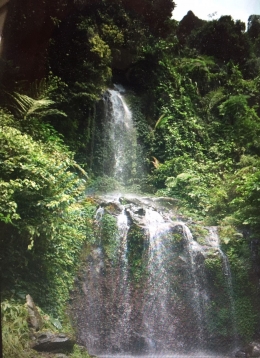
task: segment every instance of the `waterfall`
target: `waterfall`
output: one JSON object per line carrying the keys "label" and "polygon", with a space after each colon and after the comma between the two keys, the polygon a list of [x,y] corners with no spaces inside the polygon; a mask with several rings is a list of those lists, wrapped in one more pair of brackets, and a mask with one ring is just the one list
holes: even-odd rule
{"label": "waterfall", "polygon": [[192,305],[194,310],[198,328],[198,338],[200,345],[204,345],[206,338],[204,331],[205,331],[206,315],[207,303],[209,299],[207,292],[207,282],[204,269],[203,263],[204,257],[203,258],[204,250],[195,240],[194,242],[190,229],[186,225],[182,224],[184,236],[186,240],[188,255],[190,263],[190,279],[191,291],[190,293],[193,297],[192,301]]}
{"label": "waterfall", "polygon": [[121,183],[126,185],[131,183],[131,179],[135,176],[136,168],[136,149],[137,145],[136,136],[136,131],[133,123],[132,112],[127,104],[122,92],[124,92],[121,86],[119,86],[120,91],[111,89],[106,92],[106,96],[104,97],[105,113],[105,117],[104,121],[105,125],[105,131],[104,135],[105,139],[104,158],[104,173],[114,178]]}
{"label": "waterfall", "polygon": [[[77,326],[79,342],[87,347],[90,353],[95,355],[124,354],[183,354],[191,353],[195,356],[197,352],[217,349],[218,329],[217,312],[212,309],[212,302],[216,299],[217,293],[211,282],[212,272],[207,268],[206,261],[217,256],[222,263],[221,272],[224,284],[219,291],[227,292],[228,302],[223,301],[225,311],[231,310],[232,331],[230,335],[234,340],[237,335],[232,280],[228,259],[220,248],[217,228],[211,227],[203,228],[207,233],[202,244],[195,240],[188,225],[179,219],[174,208],[175,200],[167,198],[167,206],[162,198],[149,198],[134,194],[107,193],[97,198],[100,205],[94,217],[96,241],[88,247],[85,264],[77,284],[73,301],[74,318]],[[104,153],[104,173],[126,185],[130,184],[135,175],[137,139],[132,114],[123,95],[122,86],[108,90],[104,99],[106,137]]]}
{"label": "waterfall", "polygon": [[[118,237],[120,241],[119,251],[118,252],[121,269],[118,276],[118,281],[116,285],[118,289],[116,294],[121,298],[120,303],[118,307],[119,314],[118,319],[114,328],[114,335],[117,341],[119,336],[124,342],[124,344],[127,344],[129,338],[130,324],[130,316],[131,312],[130,295],[129,289],[128,270],[127,245],[127,234],[129,229],[128,220],[124,207],[122,211],[117,218],[118,233],[119,233]],[[121,350],[120,344],[118,349]]]}
{"label": "waterfall", "polygon": [[170,288],[170,282],[167,267],[167,258],[168,258],[166,245],[171,233],[172,224],[164,219],[161,214],[151,209],[147,208],[145,211],[144,221],[146,234],[149,242],[148,257],[148,266],[149,280],[148,278],[146,297],[143,310],[143,321],[144,329],[143,334],[146,340],[147,346],[147,350],[149,353],[163,349],[164,347],[163,337],[170,335],[174,338],[174,333],[170,328],[171,323],[169,319],[169,312],[168,308]]}
{"label": "waterfall", "polygon": [[220,254],[222,259],[222,264],[224,277],[226,285],[226,287],[228,298],[230,302],[230,310],[231,314],[232,328],[234,339],[233,344],[235,349],[236,348],[238,347],[237,340],[238,335],[237,330],[237,326],[235,310],[234,294],[233,290],[232,277],[229,262],[227,257],[221,249],[220,247],[219,238],[218,234],[217,227],[210,227],[208,228],[209,232],[209,236],[207,238],[209,243],[212,247],[216,247]]}

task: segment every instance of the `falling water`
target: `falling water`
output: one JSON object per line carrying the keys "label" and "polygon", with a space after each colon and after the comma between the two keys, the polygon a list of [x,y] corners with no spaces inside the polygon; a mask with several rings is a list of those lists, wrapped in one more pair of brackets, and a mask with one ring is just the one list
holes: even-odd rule
{"label": "falling water", "polygon": [[95,219],[97,222],[101,222],[102,218],[104,214],[104,209],[103,207],[99,207],[96,212],[95,215]]}
{"label": "falling water", "polygon": [[[170,237],[172,225],[169,221],[165,221],[161,214],[149,208],[148,207],[145,211],[144,221],[146,232],[149,241],[148,262],[148,268],[149,276],[147,288],[147,297],[144,304],[143,315],[144,333],[147,345],[147,351],[150,353],[164,349],[164,342],[161,337],[169,334],[170,327],[168,306],[169,302],[170,282],[167,267],[167,251],[166,244]],[[172,340],[174,337],[174,333],[171,329]]]}
{"label": "falling water", "polygon": [[[117,341],[119,336],[124,342],[124,344],[127,344],[129,339],[131,306],[130,301],[129,283],[128,270],[127,245],[127,234],[129,229],[128,220],[124,207],[119,215],[118,214],[117,221],[118,230],[119,248],[118,253],[120,265],[120,270],[117,281],[116,286],[117,290],[116,291],[117,296],[120,297],[120,301],[118,305],[118,311],[120,312],[118,315],[118,319],[113,330],[113,333]],[[119,345],[119,351],[121,350],[120,343]]]}
{"label": "falling water", "polygon": [[222,259],[222,264],[224,277],[226,284],[227,292],[230,303],[231,316],[232,324],[233,335],[234,337],[233,348],[237,348],[238,344],[237,343],[237,339],[238,335],[237,330],[237,326],[235,310],[235,306],[233,289],[232,278],[229,262],[227,257],[221,249],[220,246],[219,238],[218,234],[217,227],[208,227],[209,232],[209,236],[207,237],[208,241],[211,246],[216,247],[220,254]]}
{"label": "falling water", "polygon": [[[80,342],[86,346],[91,354],[133,353],[154,355],[159,353],[173,357],[187,357],[204,355],[195,352],[207,349],[209,335],[207,331],[208,321],[207,311],[210,304],[210,297],[208,277],[205,271],[205,259],[213,247],[221,257],[225,281],[228,288],[234,334],[235,336],[235,315],[231,276],[228,260],[220,248],[216,228],[206,228],[209,232],[207,245],[203,246],[196,242],[186,224],[181,221],[173,219],[174,213],[165,209],[151,199],[134,195],[122,197],[119,193],[103,196],[99,199],[102,203],[95,216],[97,240],[87,258],[83,283],[78,285],[82,291],[75,304],[76,318]],[[135,174],[136,148],[136,133],[131,112],[125,101],[121,90],[108,90],[105,101],[106,109],[105,118],[107,131],[105,151],[107,151],[107,174],[128,185]],[[117,231],[112,238],[116,243],[115,260],[110,261],[106,254],[107,243],[100,236],[103,218],[108,214],[116,219]],[[131,275],[138,265],[143,267],[136,283]],[[134,248],[131,240],[136,239],[135,235],[142,240],[138,247]],[[131,250],[139,250],[138,258],[131,256]]]}
{"label": "falling water", "polygon": [[120,91],[111,89],[107,91],[107,94],[105,98],[105,105],[106,109],[105,114],[105,125],[106,131],[105,135],[106,141],[105,156],[104,160],[109,164],[107,167],[107,174],[124,184],[129,184],[129,180],[135,175],[136,167],[135,169],[136,161],[136,131],[133,122],[132,113],[125,100],[124,95],[119,91],[123,92],[121,85],[120,87]]}
{"label": "falling water", "polygon": [[208,303],[207,285],[205,273],[204,268],[204,259],[203,255],[204,251],[202,247],[194,240],[190,230],[185,224],[182,224],[184,236],[186,240],[188,255],[190,262],[190,280],[191,290],[190,294],[193,296],[192,303],[193,309],[194,309],[197,322],[198,330],[198,338],[200,345],[205,345],[205,341],[206,339],[204,331],[205,331],[206,317],[206,311]]}

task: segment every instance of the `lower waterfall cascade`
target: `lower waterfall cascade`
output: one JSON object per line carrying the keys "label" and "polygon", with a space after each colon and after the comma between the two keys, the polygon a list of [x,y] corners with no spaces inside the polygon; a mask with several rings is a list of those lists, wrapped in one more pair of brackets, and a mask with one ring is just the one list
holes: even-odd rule
{"label": "lower waterfall cascade", "polygon": [[[231,273],[228,260],[220,246],[217,227],[203,227],[199,241],[193,237],[194,222],[188,223],[176,211],[176,202],[173,198],[147,197],[135,194],[109,193],[94,197],[99,204],[94,220],[96,236],[96,241],[89,245],[80,273],[76,280],[72,298],[72,312],[78,334],[78,341],[87,348],[90,354],[107,357],[114,354],[127,355],[137,354],[188,357],[194,356],[203,357],[214,357],[213,352],[231,352],[237,347],[237,332]],[[110,175],[122,182],[129,178],[129,158],[133,157],[132,151],[136,146],[136,139],[131,141],[131,147],[125,140],[129,133],[129,139],[136,135],[131,112],[123,98],[122,88],[107,91],[106,121],[109,117],[108,138],[114,142]],[[211,258],[219,262],[218,283],[214,282],[214,275],[209,264]],[[219,323],[221,319],[226,333],[220,332]],[[219,343],[225,335],[225,341],[220,349]],[[229,312],[228,318],[220,318],[225,312]],[[126,161],[123,155],[127,150],[128,156]],[[219,307],[215,302],[221,302]]]}
{"label": "lower waterfall cascade", "polygon": [[[211,332],[212,319],[210,315],[211,308],[211,299],[214,294],[211,288],[211,275],[205,264],[208,257],[212,256],[220,258],[222,268],[224,297],[226,307],[230,312],[229,335],[225,349],[235,348],[236,334],[234,312],[234,305],[232,299],[232,280],[227,259],[216,242],[217,232],[216,227],[207,227],[204,246],[195,241],[188,226],[173,213],[163,212],[158,207],[157,199],[168,201],[167,198],[145,198],[126,194],[122,196],[102,196],[102,207],[97,210],[96,220],[97,230],[102,231],[103,219],[113,208],[116,219],[117,233],[107,241],[102,238],[94,245],[87,258],[87,263],[78,282],[81,292],[74,304],[80,341],[87,347],[91,354],[125,353],[140,353],[147,354],[194,351],[216,349],[214,340],[217,340],[217,332]],[[115,251],[113,255],[109,254],[112,247]],[[137,247],[132,248],[132,240]]]}

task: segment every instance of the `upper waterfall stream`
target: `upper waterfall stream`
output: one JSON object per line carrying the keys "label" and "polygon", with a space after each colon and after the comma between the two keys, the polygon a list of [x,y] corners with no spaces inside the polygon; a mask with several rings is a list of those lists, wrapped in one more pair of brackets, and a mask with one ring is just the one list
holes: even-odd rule
{"label": "upper waterfall stream", "polygon": [[[135,194],[108,193],[95,198],[100,204],[95,217],[96,242],[90,244],[86,251],[85,263],[77,280],[73,298],[73,313],[78,332],[78,339],[92,354],[108,357],[112,354],[123,354],[164,355],[168,357],[218,357],[211,352],[219,352],[219,341],[221,337],[218,327],[219,311],[230,312],[230,319],[226,321],[226,340],[223,345],[222,358],[235,347],[237,335],[231,276],[228,260],[220,248],[217,227],[205,227],[200,229],[200,235],[195,239],[192,232],[195,226],[193,222],[190,227],[179,215],[175,207],[175,200],[171,198],[150,198]],[[122,93],[114,89],[108,91],[105,97],[105,121],[107,128],[107,144],[111,158],[108,174],[123,183],[131,182],[136,156],[136,132],[131,111],[126,103]],[[219,283],[213,281],[214,274],[210,269],[209,259],[219,260]],[[222,301],[222,307],[216,307],[216,300]]]}
{"label": "upper waterfall stream", "polygon": [[137,138],[136,131],[134,125],[131,111],[127,105],[123,96],[124,89],[120,86],[119,87],[121,91],[109,89],[103,99],[104,107],[104,125],[105,129],[103,134],[104,136],[104,173],[110,176],[123,184],[128,184],[135,173]]}

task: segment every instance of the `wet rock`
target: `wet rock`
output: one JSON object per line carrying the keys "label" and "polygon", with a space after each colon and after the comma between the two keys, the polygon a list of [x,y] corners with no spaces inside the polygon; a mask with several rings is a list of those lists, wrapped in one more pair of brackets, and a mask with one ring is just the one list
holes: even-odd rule
{"label": "wet rock", "polygon": [[[207,319],[208,304],[218,293],[215,287],[211,287],[211,271],[205,266],[205,257],[216,258],[224,263],[218,270],[223,276],[223,288],[228,284],[228,265],[220,248],[217,229],[196,227],[197,239],[203,238],[202,243],[195,240],[188,226],[169,210],[155,209],[164,200],[160,199],[146,198],[115,197],[116,205],[108,196],[103,199],[98,212],[101,216],[107,209],[114,214],[121,207],[117,237],[99,237],[96,243],[89,246],[79,282],[73,293],[71,310],[77,329],[79,341],[85,342],[91,352],[108,351],[112,353],[129,352],[136,354],[147,354],[159,351],[185,351],[186,347],[197,349],[198,338],[209,342],[208,347],[212,350],[220,344],[217,332],[210,336],[203,327],[193,325],[202,318],[201,324]],[[229,298],[222,306],[232,311],[232,302]],[[248,353],[241,349],[236,356],[249,358]],[[169,206],[173,203],[166,197]]]}
{"label": "wet rock", "polygon": [[126,215],[127,215],[130,222],[136,224],[136,225],[141,227],[141,228],[145,226],[144,218],[145,214],[145,210],[141,207],[133,205],[129,205],[127,209],[126,207]]}
{"label": "wet rock", "polygon": [[253,357],[255,358],[260,357],[260,342],[256,342],[256,341],[250,343],[235,354],[235,357],[244,357],[249,358]]}
{"label": "wet rock", "polygon": [[249,356],[252,357],[260,357],[260,342],[253,342],[249,344]]}
{"label": "wet rock", "polygon": [[106,211],[107,212],[111,215],[115,215],[120,213],[122,211],[122,207],[119,203],[113,202],[109,202],[105,204],[104,203],[104,207]]}
{"label": "wet rock", "polygon": [[156,197],[158,198],[154,198],[154,202],[158,203],[160,205],[164,207],[162,208],[172,208],[179,204],[179,199],[168,197]]}
{"label": "wet rock", "polygon": [[33,343],[31,348],[32,348],[37,351],[42,352],[54,352],[61,353],[68,352],[72,351],[75,341],[65,334],[64,333],[60,333],[56,334],[48,331],[44,332],[42,332],[37,335],[36,338],[35,342]]}
{"label": "wet rock", "polygon": [[247,354],[243,351],[241,350],[237,352],[236,351],[235,357],[238,358],[247,358]]}
{"label": "wet rock", "polygon": [[43,325],[43,322],[40,314],[38,311],[37,307],[36,307],[32,298],[29,294],[27,295],[26,296],[26,300],[27,308],[29,316],[28,321],[29,325],[33,330],[37,331],[41,329]]}

